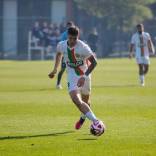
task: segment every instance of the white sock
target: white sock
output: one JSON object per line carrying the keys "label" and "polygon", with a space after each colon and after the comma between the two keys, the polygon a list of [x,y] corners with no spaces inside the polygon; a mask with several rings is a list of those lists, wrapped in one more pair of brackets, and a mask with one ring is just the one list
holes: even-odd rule
{"label": "white sock", "polygon": [[83,119],[86,119],[86,115],[82,113],[80,117]]}
{"label": "white sock", "polygon": [[144,75],[140,75],[140,82],[143,83],[144,83]]}
{"label": "white sock", "polygon": [[91,111],[87,112],[85,115],[89,120],[93,121],[93,122],[97,120],[97,119],[93,112]]}

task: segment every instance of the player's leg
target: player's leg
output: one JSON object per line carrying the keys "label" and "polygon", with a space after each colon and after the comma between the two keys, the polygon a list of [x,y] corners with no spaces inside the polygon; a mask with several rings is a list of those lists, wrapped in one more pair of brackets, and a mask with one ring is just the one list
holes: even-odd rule
{"label": "player's leg", "polygon": [[139,75],[143,75],[144,73],[144,65],[142,64],[138,64],[139,68]]}
{"label": "player's leg", "polygon": [[140,80],[141,86],[144,86],[145,84],[145,76],[147,73],[149,69],[149,66],[150,62],[149,57],[142,57],[137,60],[138,61],[139,69]]}
{"label": "player's leg", "polygon": [[62,76],[65,70],[65,68],[61,68],[61,69],[58,74],[57,81],[57,87],[58,89],[62,89],[61,82]]}
{"label": "player's leg", "polygon": [[144,75],[144,65],[142,64],[138,64],[139,70],[139,76],[141,85],[144,86],[144,78],[145,80]]}
{"label": "player's leg", "polygon": [[57,85],[55,86],[59,89],[62,89],[61,82],[62,76],[66,68],[66,65],[64,61],[64,58],[62,58],[61,65],[61,69],[58,74],[57,81]]}
{"label": "player's leg", "polygon": [[148,73],[149,67],[149,65],[148,64],[144,64],[144,75]]}
{"label": "player's leg", "polygon": [[144,65],[144,75],[148,73],[149,69],[150,61],[149,57],[144,57],[143,63]]}
{"label": "player's leg", "polygon": [[[75,125],[75,129],[80,129],[84,122],[86,118],[85,114],[81,113],[81,115],[79,119],[76,123]],[[90,104],[89,99],[90,95],[86,95],[82,94],[81,96],[82,100],[83,101],[90,106]]]}
{"label": "player's leg", "polygon": [[[85,81],[84,86],[80,89],[81,93],[81,95],[82,101],[84,101],[87,105],[88,103],[89,108],[90,107],[90,103],[89,99],[90,101],[91,87],[91,77],[89,76],[85,78]],[[86,117],[85,114],[82,113],[79,120],[76,124],[75,127],[76,129],[80,129],[85,120]]]}
{"label": "player's leg", "polygon": [[86,117],[90,120],[94,122],[98,120],[97,119],[96,117],[88,105],[88,104],[83,101],[82,100],[80,95],[78,91],[79,90],[71,90],[73,91],[69,91],[71,92],[69,93],[71,98],[74,103],[83,114],[85,114]]}
{"label": "player's leg", "polygon": [[139,71],[139,78],[141,86],[144,86],[144,58],[142,57],[137,57],[136,60],[138,65]]}
{"label": "player's leg", "polygon": [[[143,58],[144,76],[145,77],[146,74],[148,73],[149,70],[150,60],[149,57],[145,57]],[[144,83],[145,83],[145,80],[144,80]],[[145,78],[144,78],[145,79]]]}

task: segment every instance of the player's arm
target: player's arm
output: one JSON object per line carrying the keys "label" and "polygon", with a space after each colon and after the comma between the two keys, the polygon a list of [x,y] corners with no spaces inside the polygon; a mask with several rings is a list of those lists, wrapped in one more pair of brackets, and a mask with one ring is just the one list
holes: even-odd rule
{"label": "player's arm", "polygon": [[87,76],[93,71],[97,64],[96,58],[92,55],[88,58],[86,59],[90,62],[90,66],[89,64],[88,68],[84,74],[85,75],[81,77],[78,81],[77,85],[78,87],[82,87],[84,84],[85,80],[85,76]]}
{"label": "player's arm", "polygon": [[49,76],[48,74],[49,78],[53,78],[57,72],[57,70],[60,64],[62,57],[62,53],[61,52],[57,52],[55,60],[55,64],[53,69],[49,74]]}
{"label": "player's arm", "polygon": [[85,73],[86,77],[87,76],[93,71],[97,64],[97,61],[95,57],[93,56],[95,55],[91,55],[88,59],[88,60],[90,63],[90,64],[86,72]]}
{"label": "player's arm", "polygon": [[132,58],[134,54],[134,44],[131,43],[130,45],[129,52],[129,58]]}
{"label": "player's arm", "polygon": [[148,48],[151,53],[154,54],[155,52],[154,46],[152,42],[151,37],[148,41]]}

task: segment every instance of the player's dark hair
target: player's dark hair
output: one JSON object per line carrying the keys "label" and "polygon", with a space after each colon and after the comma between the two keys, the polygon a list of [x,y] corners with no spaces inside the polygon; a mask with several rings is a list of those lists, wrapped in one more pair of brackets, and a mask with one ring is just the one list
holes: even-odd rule
{"label": "player's dark hair", "polygon": [[67,23],[67,27],[69,27],[74,26],[74,22],[72,21],[68,21]]}
{"label": "player's dark hair", "polygon": [[71,26],[73,27],[68,28],[68,35],[77,36],[79,35],[79,28],[75,26]]}
{"label": "player's dark hair", "polygon": [[144,25],[142,24],[137,24],[136,26],[137,28],[142,27],[144,27]]}

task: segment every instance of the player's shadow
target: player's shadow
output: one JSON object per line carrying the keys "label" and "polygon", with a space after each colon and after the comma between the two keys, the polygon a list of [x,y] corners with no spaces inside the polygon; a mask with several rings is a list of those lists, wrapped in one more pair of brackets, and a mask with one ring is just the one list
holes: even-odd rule
{"label": "player's shadow", "polygon": [[60,91],[55,88],[33,88],[31,89],[22,89],[12,90],[14,89],[10,90],[6,90],[2,92],[9,92],[7,91],[14,92],[21,92],[19,93],[24,92],[45,92],[50,91],[51,92],[56,91]]}
{"label": "player's shadow", "polygon": [[51,91],[55,91],[57,89],[53,88],[36,88],[34,89],[28,89],[18,90],[15,92],[38,92]]}
{"label": "player's shadow", "polygon": [[94,141],[98,139],[97,137],[92,138],[94,137],[90,134],[85,134],[83,135],[88,137],[76,139],[79,141]]}
{"label": "player's shadow", "polygon": [[33,135],[21,136],[12,136],[0,137],[0,141],[2,140],[6,140],[21,139],[36,138],[37,137],[48,137],[52,136],[55,137],[68,134],[73,133],[75,132],[73,131],[67,131],[63,132],[54,133],[44,134]]}
{"label": "player's shadow", "polygon": [[79,141],[94,141],[98,139],[96,138],[84,138],[80,139],[76,139]]}

